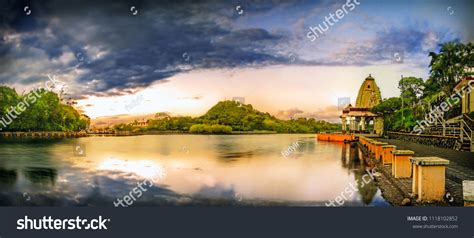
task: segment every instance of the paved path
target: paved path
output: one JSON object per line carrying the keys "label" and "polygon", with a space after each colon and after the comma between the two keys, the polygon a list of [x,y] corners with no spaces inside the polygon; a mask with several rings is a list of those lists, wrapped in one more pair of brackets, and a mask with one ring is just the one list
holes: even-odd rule
{"label": "paved path", "polygon": [[397,146],[397,149],[404,149],[411,150],[415,151],[415,155],[420,157],[431,156],[435,156],[447,159],[463,167],[470,168],[468,169],[474,170],[474,152],[466,152],[456,151],[449,149],[440,148],[436,147],[409,142],[401,140],[391,139],[386,139],[378,138],[376,139]]}

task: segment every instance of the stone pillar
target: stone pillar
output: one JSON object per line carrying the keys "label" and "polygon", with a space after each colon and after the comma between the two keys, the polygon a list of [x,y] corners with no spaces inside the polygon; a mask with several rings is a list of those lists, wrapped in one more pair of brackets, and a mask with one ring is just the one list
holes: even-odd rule
{"label": "stone pillar", "polygon": [[446,167],[449,163],[449,160],[444,159],[437,157],[415,157],[410,160],[413,165],[413,172],[412,191],[415,196],[419,196],[417,200],[422,202],[435,201],[441,201],[444,199],[445,191],[445,173]]}
{"label": "stone pillar", "polygon": [[392,152],[394,157],[393,156],[392,167],[392,175],[396,178],[407,178],[411,177],[412,167],[410,160],[413,156],[415,154],[413,151],[409,150],[396,150]]}
{"label": "stone pillar", "polygon": [[355,127],[357,126],[356,123],[356,118],[352,117],[354,118],[351,118],[351,130],[354,131],[358,128]]}
{"label": "stone pillar", "polygon": [[375,117],[374,120],[374,129],[375,133],[379,135],[383,134],[383,118],[379,117]]}
{"label": "stone pillar", "polygon": [[364,131],[365,133],[366,125],[365,117],[361,117],[361,123],[360,121],[361,127],[361,131]]}
{"label": "stone pillar", "polygon": [[345,117],[343,117],[342,119],[341,117],[342,125],[342,130],[344,133],[347,129],[347,125],[346,122],[347,122]]}

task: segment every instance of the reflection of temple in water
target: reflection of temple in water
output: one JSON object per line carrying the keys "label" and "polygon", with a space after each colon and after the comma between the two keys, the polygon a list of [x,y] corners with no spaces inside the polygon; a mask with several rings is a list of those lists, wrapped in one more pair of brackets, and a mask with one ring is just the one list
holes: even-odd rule
{"label": "reflection of temple in water", "polygon": [[348,171],[354,169],[356,169],[363,165],[363,161],[360,160],[359,149],[356,147],[344,143],[342,149],[342,153],[341,157],[342,167],[348,169]]}
{"label": "reflection of temple in water", "polygon": [[358,193],[360,194],[362,202],[366,205],[370,204],[374,198],[376,194],[377,190],[376,184],[368,174],[366,170],[367,167],[364,163],[363,155],[357,146],[353,146],[349,144],[344,143],[342,148],[341,159],[342,164],[343,168],[348,169],[348,173],[353,172],[355,180],[357,183]]}

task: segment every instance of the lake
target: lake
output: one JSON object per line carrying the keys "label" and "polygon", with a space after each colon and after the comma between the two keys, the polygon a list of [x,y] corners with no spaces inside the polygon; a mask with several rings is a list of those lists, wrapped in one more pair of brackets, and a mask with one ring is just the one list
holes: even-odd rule
{"label": "lake", "polygon": [[132,206],[222,206],[322,206],[338,197],[343,206],[389,206],[372,180],[365,182],[366,169],[358,149],[342,143],[316,141],[314,134],[269,134],[267,135],[152,135],[121,137],[89,137],[69,139],[20,139],[0,141],[0,206],[114,206],[114,201],[127,195],[137,188],[137,182],[159,177],[147,186],[140,197],[134,199]]}

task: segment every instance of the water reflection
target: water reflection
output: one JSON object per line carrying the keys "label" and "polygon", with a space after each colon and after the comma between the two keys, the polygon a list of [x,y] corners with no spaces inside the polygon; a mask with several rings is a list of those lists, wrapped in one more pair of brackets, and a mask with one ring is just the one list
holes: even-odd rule
{"label": "water reflection", "polygon": [[[341,143],[319,142],[311,135],[234,135],[230,136],[208,135],[155,135],[151,136],[119,137],[94,137],[56,140],[17,140],[0,143],[0,206],[112,206],[115,200],[129,193],[137,184],[163,168],[166,172],[166,176],[154,184],[140,199],[135,202],[134,206],[157,205],[259,205],[324,206],[326,202],[341,194],[348,185],[363,178],[366,166],[356,147]],[[358,187],[358,195],[353,197],[345,204],[350,206],[371,205],[386,205],[374,183]],[[86,157],[75,157],[73,147],[77,144],[83,144],[87,152]],[[286,157],[280,153],[296,142],[299,147]],[[22,195],[25,191],[32,197],[27,202]]]}
{"label": "water reflection", "polygon": [[23,171],[25,175],[25,177],[31,181],[33,183],[37,184],[50,185],[54,185],[57,176],[57,172],[56,169],[49,168],[29,167]]}
{"label": "water reflection", "polygon": [[367,171],[370,167],[366,164],[364,159],[361,159],[362,155],[361,151],[353,143],[349,143],[342,146],[341,158],[342,166],[354,174],[354,178],[356,182],[358,192],[360,196],[362,202],[366,205],[371,204],[379,191],[375,183]]}
{"label": "water reflection", "polygon": [[0,184],[3,186],[13,186],[15,183],[17,179],[17,174],[16,170],[9,170],[1,168],[0,169]]}

